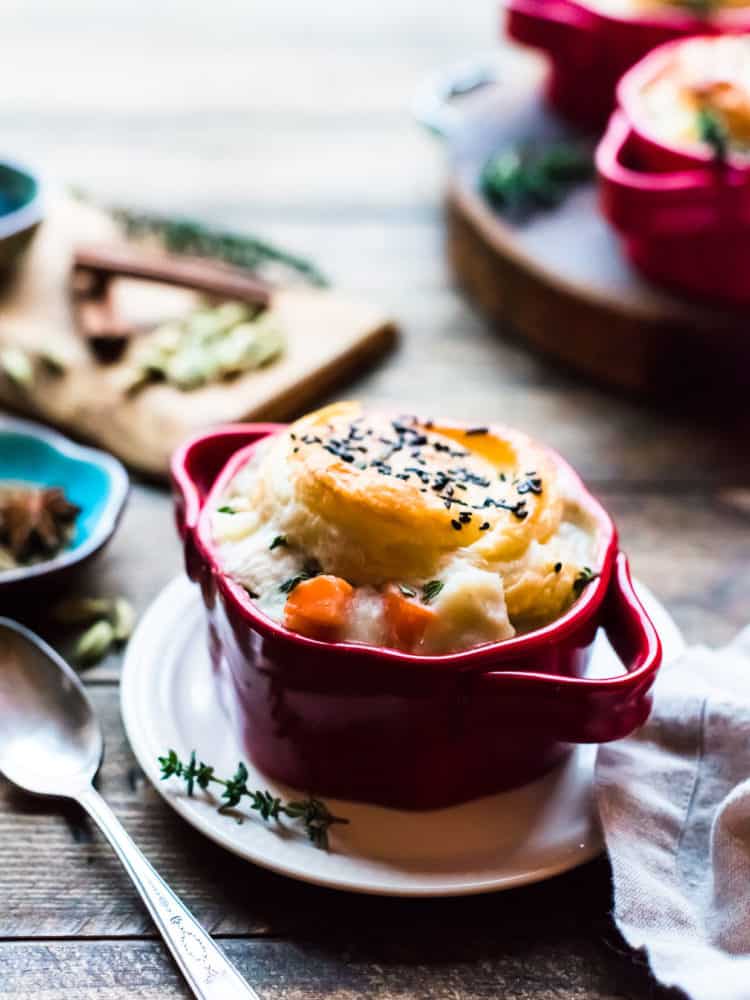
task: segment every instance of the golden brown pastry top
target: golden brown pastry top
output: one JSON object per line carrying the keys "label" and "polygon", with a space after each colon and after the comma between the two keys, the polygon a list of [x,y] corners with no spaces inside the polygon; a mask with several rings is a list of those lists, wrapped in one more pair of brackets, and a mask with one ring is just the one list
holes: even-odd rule
{"label": "golden brown pastry top", "polygon": [[[446,554],[469,548],[478,561],[512,560],[522,553],[531,541],[545,542],[559,525],[563,507],[553,466],[546,454],[522,434],[485,427],[464,427],[364,411],[359,403],[339,403],[316,412],[295,423],[276,445],[272,466],[284,464],[300,516],[293,515],[295,535],[307,550],[336,564],[334,571],[355,583],[376,583],[428,574]],[[276,482],[276,500],[284,491]]]}
{"label": "golden brown pastry top", "polygon": [[[504,638],[559,618],[580,592],[579,580],[593,578],[605,540],[578,481],[555,455],[517,431],[495,426],[469,426],[367,410],[355,402],[331,405],[307,416],[258,445],[227,486],[213,514],[214,534],[225,570],[244,585],[266,613],[279,620],[287,620],[287,602],[298,582],[325,574],[347,588],[349,610],[338,631],[344,639],[442,653]],[[419,642],[391,634],[389,620],[394,593],[408,598],[429,621]]]}

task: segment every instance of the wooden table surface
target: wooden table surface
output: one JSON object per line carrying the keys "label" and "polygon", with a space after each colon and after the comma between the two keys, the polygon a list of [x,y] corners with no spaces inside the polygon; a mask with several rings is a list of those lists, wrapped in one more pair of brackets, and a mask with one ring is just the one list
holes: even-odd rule
{"label": "wooden table surface", "polygon": [[[440,147],[418,131],[409,117],[409,97],[424,74],[494,44],[495,0],[458,4],[444,0],[317,0],[217,0],[212,3],[133,0],[7,0],[3,5],[0,122],[3,149],[37,161],[54,177],[75,182],[106,198],[184,213],[267,235],[314,257],[340,286],[386,303],[403,325],[403,344],[387,362],[344,389],[345,394],[481,422],[497,419],[518,425],[547,440],[575,464],[615,515],[636,574],[660,595],[691,642],[722,643],[747,620],[750,577],[750,459],[737,427],[713,426],[711,413],[680,417],[680,401],[666,400],[663,411],[612,396],[548,365],[490,330],[452,288],[442,257],[440,197],[445,165]],[[100,788],[145,853],[227,950],[264,999],[321,997],[584,998],[607,1000],[661,996],[640,957],[629,954],[610,918],[610,873],[604,858],[537,887],[478,898],[421,902],[356,897],[294,883],[232,858],[186,826],[144,781],[124,737],[118,706],[118,660],[114,656],[84,675],[108,736]],[[163,998],[188,995],[111,851],[75,811],[31,800],[0,784],[0,998]],[[82,592],[127,593],[141,611],[181,566],[168,495],[158,488],[136,484],[118,536],[81,585]],[[22,616],[43,622],[44,607],[25,607]]]}

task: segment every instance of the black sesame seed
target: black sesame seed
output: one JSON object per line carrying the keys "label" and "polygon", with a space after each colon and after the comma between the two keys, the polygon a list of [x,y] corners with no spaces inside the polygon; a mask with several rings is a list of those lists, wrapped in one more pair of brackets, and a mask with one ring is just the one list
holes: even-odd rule
{"label": "black sesame seed", "polygon": [[480,525],[479,530],[482,531],[488,530],[490,527],[490,523],[486,521]]}
{"label": "black sesame seed", "polygon": [[469,429],[465,432],[467,436],[484,435],[488,433],[488,429],[485,425],[480,427],[475,427]]}
{"label": "black sesame seed", "polygon": [[557,575],[561,570],[562,568],[562,564],[561,562],[557,562],[554,567],[554,571]]}
{"label": "black sesame seed", "polygon": [[451,520],[451,526],[452,526],[454,530],[461,530],[462,526],[462,523],[458,520],[455,519]]}

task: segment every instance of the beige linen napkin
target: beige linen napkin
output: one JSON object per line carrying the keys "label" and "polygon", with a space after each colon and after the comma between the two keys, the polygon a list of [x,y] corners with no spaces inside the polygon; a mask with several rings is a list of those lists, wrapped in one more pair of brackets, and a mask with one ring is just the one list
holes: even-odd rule
{"label": "beige linen napkin", "polygon": [[597,801],[614,877],[614,916],[621,933],[632,947],[645,950],[654,974],[664,985],[680,987],[692,1000],[750,1000],[750,626],[731,645],[719,650],[692,648],[661,671],[655,686],[654,708],[649,720],[635,735],[600,748],[596,770]]}

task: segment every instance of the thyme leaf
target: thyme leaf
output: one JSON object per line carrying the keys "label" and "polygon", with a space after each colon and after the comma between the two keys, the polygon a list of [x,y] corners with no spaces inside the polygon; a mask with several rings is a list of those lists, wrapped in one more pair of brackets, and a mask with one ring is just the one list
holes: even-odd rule
{"label": "thyme leaf", "polygon": [[560,204],[573,188],[595,176],[592,150],[582,142],[557,141],[544,144],[518,145],[503,149],[489,158],[482,169],[479,182],[481,191],[494,208],[516,216],[527,217],[537,210],[553,208]]}
{"label": "thyme leaf", "polygon": [[328,850],[328,831],[333,824],[348,824],[349,820],[333,815],[322,800],[311,797],[302,800],[285,802],[268,791],[249,788],[247,783],[249,775],[246,765],[240,761],[232,778],[224,779],[217,776],[213,767],[197,759],[196,751],[192,750],[188,762],[183,762],[175,750],[170,749],[167,755],[159,758],[162,781],[175,776],[185,782],[188,796],[194,796],[195,786],[205,791],[212,783],[222,787],[220,812],[225,812],[238,806],[244,799],[248,799],[248,808],[257,813],[264,822],[277,821],[283,817],[301,822],[309,841],[321,849]]}
{"label": "thyme leaf", "polygon": [[720,115],[710,107],[706,106],[699,108],[697,120],[698,132],[701,141],[709,146],[717,163],[723,163],[727,160],[729,138],[728,131]]}
{"label": "thyme leaf", "polygon": [[579,597],[588,584],[600,576],[599,572],[594,572],[589,566],[584,566],[579,572],[573,582],[573,591],[576,597]]}
{"label": "thyme leaf", "polygon": [[422,589],[422,597],[424,602],[428,603],[441,592],[444,586],[443,582],[439,580],[432,580],[425,584]]}
{"label": "thyme leaf", "polygon": [[245,268],[253,272],[261,272],[271,265],[293,272],[311,284],[322,287],[328,284],[327,279],[312,261],[288,251],[255,236],[245,235],[226,231],[189,218],[170,217],[116,207],[109,210],[116,222],[122,226],[126,236],[135,239],[153,235],[161,241],[167,251],[180,254],[189,254],[221,260],[238,267]]}
{"label": "thyme leaf", "polygon": [[279,587],[280,592],[290,594],[298,584],[314,577],[321,573],[321,568],[315,559],[308,559],[299,574],[284,581]]}

